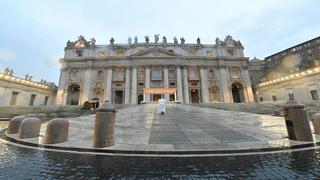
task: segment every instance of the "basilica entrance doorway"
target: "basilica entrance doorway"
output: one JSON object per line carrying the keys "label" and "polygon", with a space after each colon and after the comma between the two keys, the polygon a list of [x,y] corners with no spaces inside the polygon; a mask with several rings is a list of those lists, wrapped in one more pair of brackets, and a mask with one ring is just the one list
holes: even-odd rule
{"label": "basilica entrance doorway", "polygon": [[143,97],[144,98],[142,94],[138,95],[138,104],[139,104],[143,101]]}
{"label": "basilica entrance doorway", "polygon": [[122,104],[123,102],[123,91],[119,90],[116,90],[115,93],[114,103],[117,104]]}
{"label": "basilica entrance doorway", "polygon": [[199,93],[198,89],[191,89],[191,103],[199,103]]}
{"label": "basilica entrance doorway", "polygon": [[161,94],[153,94],[152,97],[152,101],[159,101],[157,100],[161,99]]}
{"label": "basilica entrance doorway", "polygon": [[78,105],[79,103],[79,102],[80,86],[76,84],[73,84],[69,86],[68,88],[67,99],[67,103],[65,104],[72,105]]}
{"label": "basilica entrance doorway", "polygon": [[232,94],[233,98],[233,102],[238,103],[244,102],[243,87],[240,83],[233,83],[231,86]]}

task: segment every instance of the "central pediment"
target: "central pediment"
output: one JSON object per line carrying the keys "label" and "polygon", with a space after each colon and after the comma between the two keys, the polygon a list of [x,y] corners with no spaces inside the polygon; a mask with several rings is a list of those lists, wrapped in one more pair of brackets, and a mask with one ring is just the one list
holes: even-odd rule
{"label": "central pediment", "polygon": [[174,57],[179,56],[179,55],[173,52],[171,52],[165,49],[157,47],[152,48],[148,49],[147,49],[140,52],[136,53],[130,56],[133,57]]}

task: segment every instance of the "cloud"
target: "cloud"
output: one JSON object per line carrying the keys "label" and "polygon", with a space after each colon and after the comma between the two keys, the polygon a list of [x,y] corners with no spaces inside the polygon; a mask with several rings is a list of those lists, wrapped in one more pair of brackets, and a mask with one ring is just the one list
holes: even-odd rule
{"label": "cloud", "polygon": [[0,61],[11,61],[17,58],[17,54],[16,51],[12,50],[14,49],[4,47],[0,47]]}

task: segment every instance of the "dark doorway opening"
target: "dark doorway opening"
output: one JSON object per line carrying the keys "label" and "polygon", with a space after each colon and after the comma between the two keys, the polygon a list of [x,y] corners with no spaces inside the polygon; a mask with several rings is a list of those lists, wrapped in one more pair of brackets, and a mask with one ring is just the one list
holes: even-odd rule
{"label": "dark doorway opening", "polygon": [[123,91],[119,90],[118,90],[114,92],[116,93],[115,94],[114,103],[117,104],[122,104],[123,102]]}
{"label": "dark doorway opening", "polygon": [[233,100],[233,102],[238,103],[244,102],[243,101],[243,88],[241,84],[239,83],[234,83],[231,85]]}
{"label": "dark doorway opening", "polygon": [[76,84],[71,84],[73,85],[70,85],[68,89],[67,102],[68,105],[78,105],[79,103],[79,102],[80,86]]}
{"label": "dark doorway opening", "polygon": [[199,93],[198,89],[191,89],[191,103],[199,103]]}
{"label": "dark doorway opening", "polygon": [[138,104],[140,104],[144,99],[143,100],[143,95],[139,94],[141,95],[138,95]]}
{"label": "dark doorway opening", "polygon": [[152,101],[159,101],[157,100],[161,99],[161,94],[153,94],[152,97]]}

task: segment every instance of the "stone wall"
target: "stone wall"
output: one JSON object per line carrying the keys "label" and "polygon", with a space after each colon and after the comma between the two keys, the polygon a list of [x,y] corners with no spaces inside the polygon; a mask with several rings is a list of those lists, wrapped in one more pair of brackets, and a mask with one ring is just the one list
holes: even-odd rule
{"label": "stone wall", "polygon": [[82,106],[61,106],[53,105],[51,106],[6,106],[0,107],[0,118],[7,117],[13,117],[17,115],[30,114],[32,114],[45,113],[49,115],[52,113],[57,113],[59,118],[60,117],[74,117],[82,115],[88,115],[94,111],[87,110],[82,108]]}

